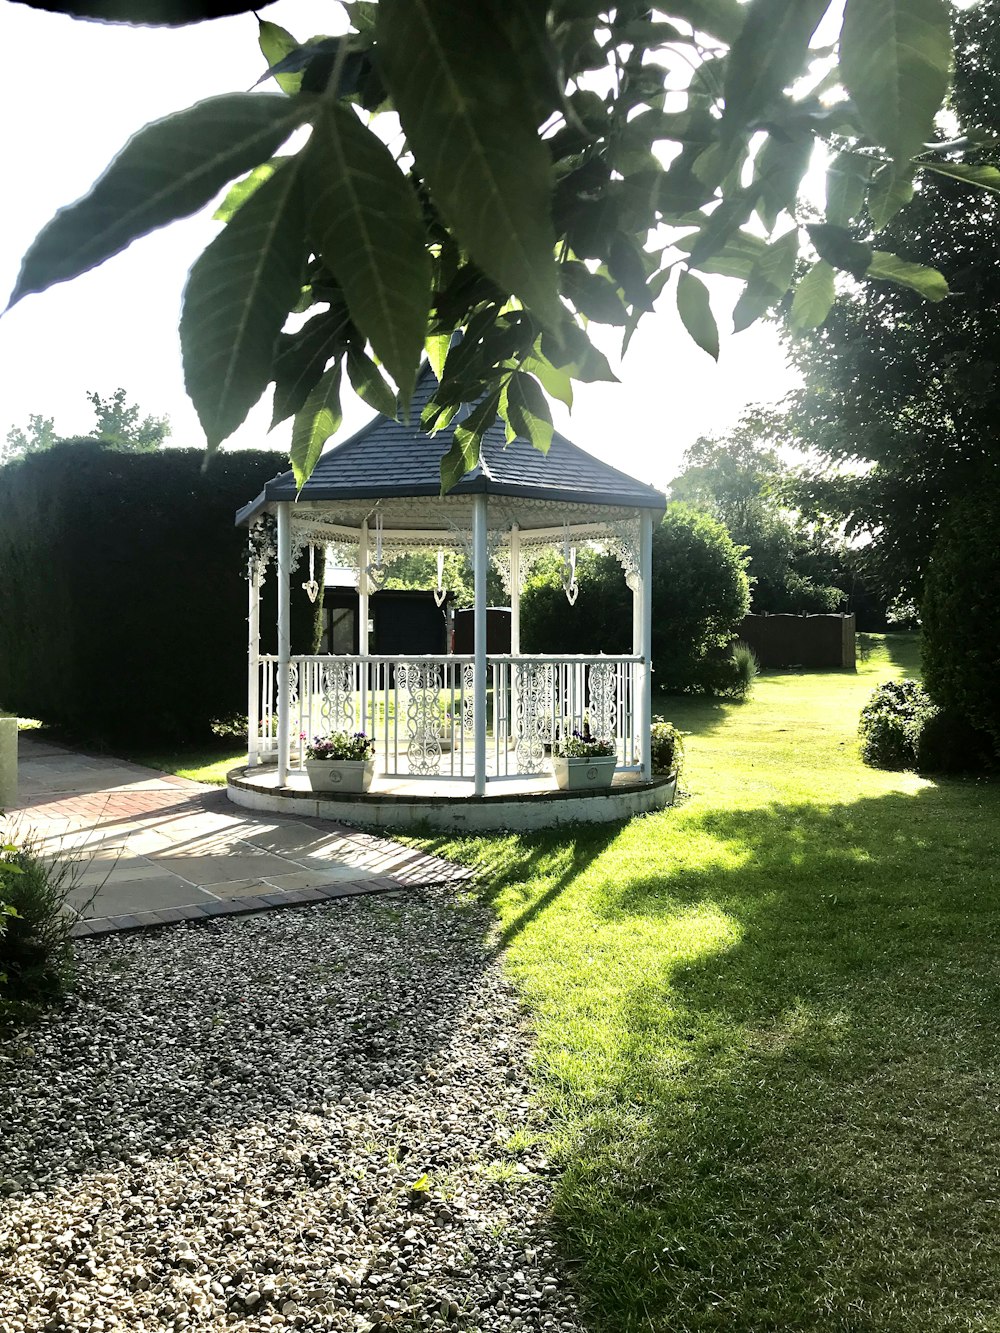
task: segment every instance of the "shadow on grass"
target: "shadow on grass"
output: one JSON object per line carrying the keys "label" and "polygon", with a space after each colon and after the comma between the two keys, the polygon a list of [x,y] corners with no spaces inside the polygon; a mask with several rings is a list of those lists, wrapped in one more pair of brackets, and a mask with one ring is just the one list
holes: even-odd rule
{"label": "shadow on grass", "polygon": [[[547,908],[548,938],[522,933],[511,956],[515,971],[543,965],[574,979],[580,991],[547,999],[560,1030],[539,1038],[561,1127],[556,1148],[565,1171],[557,1191],[556,1214],[596,1328],[611,1330],[899,1330],[991,1329],[1000,1297],[1000,1239],[998,1235],[1000,948],[1000,786],[944,783],[913,796],[894,795],[833,807],[802,805],[690,815],[682,839],[700,854],[678,857],[672,818],[639,821],[621,832],[606,865],[599,859],[610,844],[581,838],[572,855],[591,872],[578,884],[567,866],[545,868],[552,849],[538,848],[521,873],[541,875],[545,889],[514,921],[533,924]],[[576,1044],[578,1064],[561,1053]]]}

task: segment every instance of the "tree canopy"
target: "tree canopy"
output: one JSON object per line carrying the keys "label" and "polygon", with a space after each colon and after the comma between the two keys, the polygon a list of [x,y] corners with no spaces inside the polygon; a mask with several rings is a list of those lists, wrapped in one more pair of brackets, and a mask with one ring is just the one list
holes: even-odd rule
{"label": "tree canopy", "polygon": [[[96,422],[86,439],[94,439],[120,450],[132,452],[149,452],[159,448],[171,434],[169,418],[142,414],[138,405],[129,402],[124,388],[120,387],[107,399],[94,390],[86,394],[95,414]],[[31,414],[27,428],[11,427],[7,434],[5,447],[0,450],[0,464],[22,458],[70,440],[56,431],[54,418]]]}
{"label": "tree canopy", "polygon": [[[442,381],[422,423],[431,431],[453,422],[467,403],[441,470],[445,489],[476,462],[482,433],[500,414],[509,432],[546,449],[552,433],[547,395],[571,403],[573,381],[614,378],[585,333],[589,321],[620,328],[624,345],[657,299],[674,299],[682,325],[708,354],[718,355],[718,331],[701,273],[723,273],[744,281],[734,325],[745,329],[793,290],[792,315],[799,328],[821,325],[834,299],[833,272],[911,289],[936,302],[949,290],[939,271],[883,249],[877,235],[927,172],[1000,190],[1000,169],[963,158],[973,139],[941,136],[934,123],[948,86],[952,55],[949,0],[847,0],[840,24],[835,0],[666,0],[654,9],[638,0],[357,0],[342,5],[348,32],[301,41],[270,21],[259,24],[267,80],[280,90],[225,93],[136,133],[85,198],[55,215],[26,255],[11,302],[91,269],[156,227],[197,211],[235,181],[220,212],[227,225],[193,266],[184,295],[181,336],[186,382],[212,450],[230,435],[272,382],[275,422],[293,417],[292,463],[304,480],[339,422],[343,376],[378,410],[406,412],[420,358],[426,350]],[[60,12],[134,22],[183,23],[251,9],[249,0],[40,0]],[[817,143],[832,156],[825,218],[800,199],[803,178]],[[281,151],[304,125],[312,131],[298,151]]]}

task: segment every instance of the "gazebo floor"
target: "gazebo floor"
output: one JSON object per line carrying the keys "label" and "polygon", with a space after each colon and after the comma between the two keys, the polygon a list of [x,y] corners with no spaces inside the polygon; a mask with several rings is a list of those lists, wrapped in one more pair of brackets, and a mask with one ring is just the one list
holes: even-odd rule
{"label": "gazebo floor", "polygon": [[312,792],[306,773],[290,770],[286,784],[279,787],[276,766],[233,769],[227,776],[228,796],[233,803],[247,808],[321,818],[388,829],[427,828],[473,832],[500,829],[524,830],[583,822],[608,823],[672,806],[677,780],[660,776],[647,783],[632,774],[617,774],[611,788],[583,791],[559,791],[551,774],[487,781],[486,796],[476,797],[472,780],[376,776],[367,794]]}

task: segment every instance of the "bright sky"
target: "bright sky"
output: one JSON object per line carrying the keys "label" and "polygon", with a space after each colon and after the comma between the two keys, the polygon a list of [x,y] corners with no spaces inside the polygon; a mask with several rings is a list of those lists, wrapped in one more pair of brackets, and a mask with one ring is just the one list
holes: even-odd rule
{"label": "bright sky", "polygon": [[[2,93],[8,202],[0,235],[0,288],[11,291],[25,250],[56,209],[82,196],[135,129],[203,98],[250,87],[264,70],[251,13],[183,29],[142,29],[80,22],[8,2],[0,4],[0,48],[7,54]],[[88,433],[94,423],[86,391],[110,395],[120,384],[144,412],[171,417],[174,444],[202,447],[204,437],[183,386],[177,328],[182,289],[187,269],[218,229],[209,210],[143,239],[95,271],[22,302],[0,320],[0,439],[12,425],[26,426],[32,412],[53,417],[60,434]],[[794,382],[772,328],[759,324],[736,336],[725,336],[740,284],[709,278],[723,342],[719,366],[689,340],[674,314],[671,294],[662,299],[663,310],[646,317],[620,369],[621,385],[580,386],[572,416],[557,414],[557,427],[580,445],[642,479],[662,486],[676,473],[682,452],[701,434],[721,431],[736,421],[746,404],[779,400]],[[264,14],[302,38],[340,27],[332,5],[313,0],[278,0]],[[269,395],[225,447],[288,447],[288,424],[268,436]],[[341,440],[371,414],[356,400],[346,404]],[[596,329],[595,339],[614,362],[620,334]]]}

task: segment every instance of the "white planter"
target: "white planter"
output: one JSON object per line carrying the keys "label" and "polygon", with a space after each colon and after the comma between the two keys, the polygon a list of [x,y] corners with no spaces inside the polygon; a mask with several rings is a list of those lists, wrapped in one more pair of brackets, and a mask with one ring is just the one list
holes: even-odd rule
{"label": "white planter", "polygon": [[356,793],[369,790],[374,775],[375,763],[374,757],[366,761],[328,760],[305,760],[305,767],[312,791]]}
{"label": "white planter", "polygon": [[618,760],[615,756],[585,758],[560,757],[555,756],[552,760],[554,774],[558,787],[563,790],[588,790],[610,787]]}

